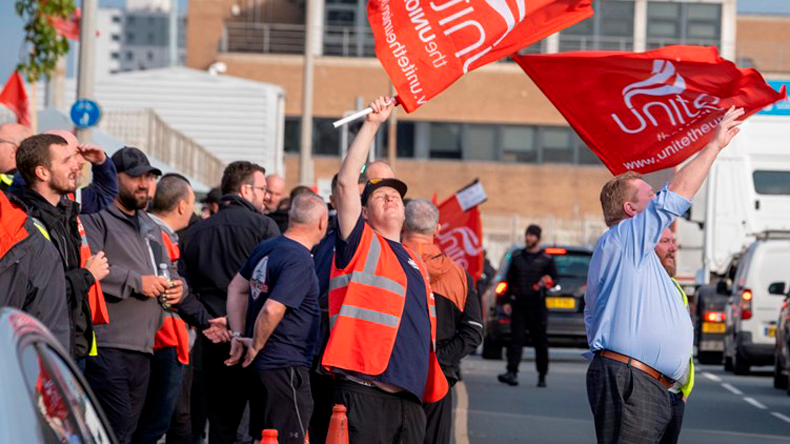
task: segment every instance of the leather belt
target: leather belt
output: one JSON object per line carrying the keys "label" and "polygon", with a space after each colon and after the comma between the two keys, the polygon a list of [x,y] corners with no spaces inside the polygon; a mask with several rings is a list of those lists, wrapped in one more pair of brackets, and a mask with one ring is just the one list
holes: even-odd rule
{"label": "leather belt", "polygon": [[639,361],[628,356],[617,353],[610,350],[603,350],[597,353],[603,358],[618,362],[637,369],[647,374],[658,381],[668,389],[672,387],[675,383],[674,379],[669,378],[653,368]]}

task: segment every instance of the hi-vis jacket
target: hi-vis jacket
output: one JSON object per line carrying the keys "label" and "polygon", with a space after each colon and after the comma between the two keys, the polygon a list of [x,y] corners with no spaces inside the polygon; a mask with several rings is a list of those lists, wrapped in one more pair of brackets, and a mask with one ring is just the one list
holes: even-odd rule
{"label": "hi-vis jacket", "polygon": [[[373,376],[381,374],[387,369],[404,309],[407,286],[407,277],[397,257],[385,239],[365,224],[359,247],[349,264],[343,269],[336,269],[334,262],[332,266],[329,295],[330,336],[321,364],[328,369],[336,368]],[[435,303],[424,264],[420,258],[407,249],[414,262],[418,264],[425,283],[430,319],[431,342],[428,375],[423,402],[436,402],[442,399],[448,391],[448,384],[436,357],[436,328]]]}
{"label": "hi-vis jacket", "polygon": [[[189,340],[187,328],[184,321],[172,308],[165,311],[162,325],[155,335],[154,346],[154,350],[171,347],[177,347],[177,356],[180,363],[184,365],[189,365]],[[180,251],[178,246],[172,239],[168,233],[166,228],[163,227],[162,234],[163,242],[172,263],[176,264],[180,257]]]}

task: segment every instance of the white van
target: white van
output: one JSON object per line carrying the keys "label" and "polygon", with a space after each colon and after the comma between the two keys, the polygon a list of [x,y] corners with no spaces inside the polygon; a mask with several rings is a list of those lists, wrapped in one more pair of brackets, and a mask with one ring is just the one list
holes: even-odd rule
{"label": "white van", "polygon": [[786,282],[790,273],[790,233],[769,233],[763,235],[756,241],[752,243],[743,255],[738,266],[726,311],[726,330],[724,340],[724,369],[733,371],[737,374],[747,374],[751,366],[772,365],[774,360],[776,326],[778,317],[784,297],[770,294],[768,290],[769,285],[775,282]]}

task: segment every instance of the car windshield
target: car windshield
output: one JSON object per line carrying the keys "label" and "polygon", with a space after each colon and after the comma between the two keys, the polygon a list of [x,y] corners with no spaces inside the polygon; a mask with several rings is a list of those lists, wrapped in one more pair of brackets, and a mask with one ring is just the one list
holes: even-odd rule
{"label": "car windshield", "polygon": [[558,275],[562,277],[575,277],[586,278],[589,266],[591,255],[587,254],[582,254],[566,253],[568,254],[557,255],[553,255]]}

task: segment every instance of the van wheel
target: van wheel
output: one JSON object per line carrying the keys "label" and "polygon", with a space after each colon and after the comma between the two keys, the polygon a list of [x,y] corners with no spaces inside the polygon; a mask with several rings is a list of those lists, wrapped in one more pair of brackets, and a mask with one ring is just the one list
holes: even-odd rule
{"label": "van wheel", "polygon": [[731,357],[727,356],[724,359],[724,370],[730,372],[734,371],[733,370],[733,361]]}
{"label": "van wheel", "polygon": [[746,360],[739,356],[738,350],[736,349],[735,355],[733,359],[733,373],[736,375],[748,375],[750,371],[750,365]]}
{"label": "van wheel", "polygon": [[788,377],[782,373],[782,370],[779,361],[779,359],[775,359],[775,364],[774,369],[773,380],[774,388],[781,389],[786,389],[788,384]]}
{"label": "van wheel", "polygon": [[483,359],[494,360],[502,360],[502,345],[497,341],[489,337],[485,337],[483,342],[483,346],[482,355]]}

